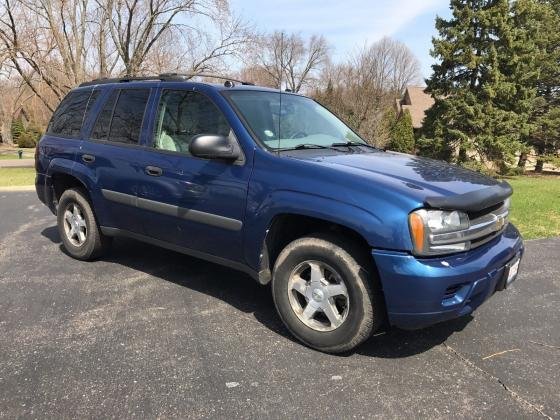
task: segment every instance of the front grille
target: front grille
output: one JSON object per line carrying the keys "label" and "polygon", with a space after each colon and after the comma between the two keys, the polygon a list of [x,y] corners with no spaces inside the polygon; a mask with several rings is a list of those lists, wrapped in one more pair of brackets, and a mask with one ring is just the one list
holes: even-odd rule
{"label": "front grille", "polygon": [[476,217],[470,218],[470,224],[469,228],[461,231],[437,234],[430,234],[430,240],[431,244],[436,246],[470,242],[470,248],[475,248],[491,240],[503,232],[509,221],[508,217],[509,213],[508,207],[504,202],[499,205],[491,207],[479,212],[471,214]]}
{"label": "front grille", "polygon": [[504,202],[501,202],[493,206],[489,207],[488,207],[479,211],[473,212],[469,212],[467,213],[469,217],[470,220],[475,220],[487,214],[495,211],[500,209],[504,204]]}

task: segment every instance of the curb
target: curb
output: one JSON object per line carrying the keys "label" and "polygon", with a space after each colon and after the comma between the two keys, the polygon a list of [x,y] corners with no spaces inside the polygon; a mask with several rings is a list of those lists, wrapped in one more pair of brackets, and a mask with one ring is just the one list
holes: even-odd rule
{"label": "curb", "polygon": [[35,191],[35,186],[33,185],[29,185],[25,186],[0,186],[0,192],[8,192],[27,191]]}

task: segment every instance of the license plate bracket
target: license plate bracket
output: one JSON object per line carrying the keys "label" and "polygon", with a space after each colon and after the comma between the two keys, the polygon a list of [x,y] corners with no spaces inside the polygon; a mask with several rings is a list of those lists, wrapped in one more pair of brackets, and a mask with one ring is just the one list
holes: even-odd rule
{"label": "license plate bracket", "polygon": [[507,288],[516,280],[518,273],[521,259],[519,254],[518,254],[505,265],[502,277],[498,285],[497,290],[503,290]]}
{"label": "license plate bracket", "polygon": [[520,259],[518,256],[512,263],[510,263],[508,268],[506,280],[506,288],[517,279],[518,271],[519,271]]}

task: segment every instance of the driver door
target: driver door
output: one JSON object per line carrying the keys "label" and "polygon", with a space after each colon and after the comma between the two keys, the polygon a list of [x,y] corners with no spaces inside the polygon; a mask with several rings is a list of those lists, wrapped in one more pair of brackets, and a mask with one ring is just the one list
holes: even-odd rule
{"label": "driver door", "polygon": [[227,119],[209,97],[199,92],[186,89],[162,89],[155,112],[155,118],[151,148],[143,152],[144,179],[140,186],[139,203],[145,217],[144,230],[148,236],[183,247],[236,261],[242,261],[242,233],[248,185],[251,169],[244,158],[234,162],[196,158],[189,154],[189,144],[193,137],[200,134],[219,134],[236,138]]}

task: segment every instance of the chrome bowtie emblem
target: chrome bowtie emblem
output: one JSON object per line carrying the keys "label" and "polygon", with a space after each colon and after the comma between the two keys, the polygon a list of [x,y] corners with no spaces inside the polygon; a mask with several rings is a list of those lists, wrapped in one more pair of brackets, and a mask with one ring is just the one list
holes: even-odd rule
{"label": "chrome bowtie emblem", "polygon": [[505,224],[505,218],[499,216],[496,222],[496,226],[497,230],[498,230],[502,229]]}
{"label": "chrome bowtie emblem", "polygon": [[323,300],[324,296],[323,292],[319,289],[314,289],[312,293],[312,296],[315,301],[319,302]]}

